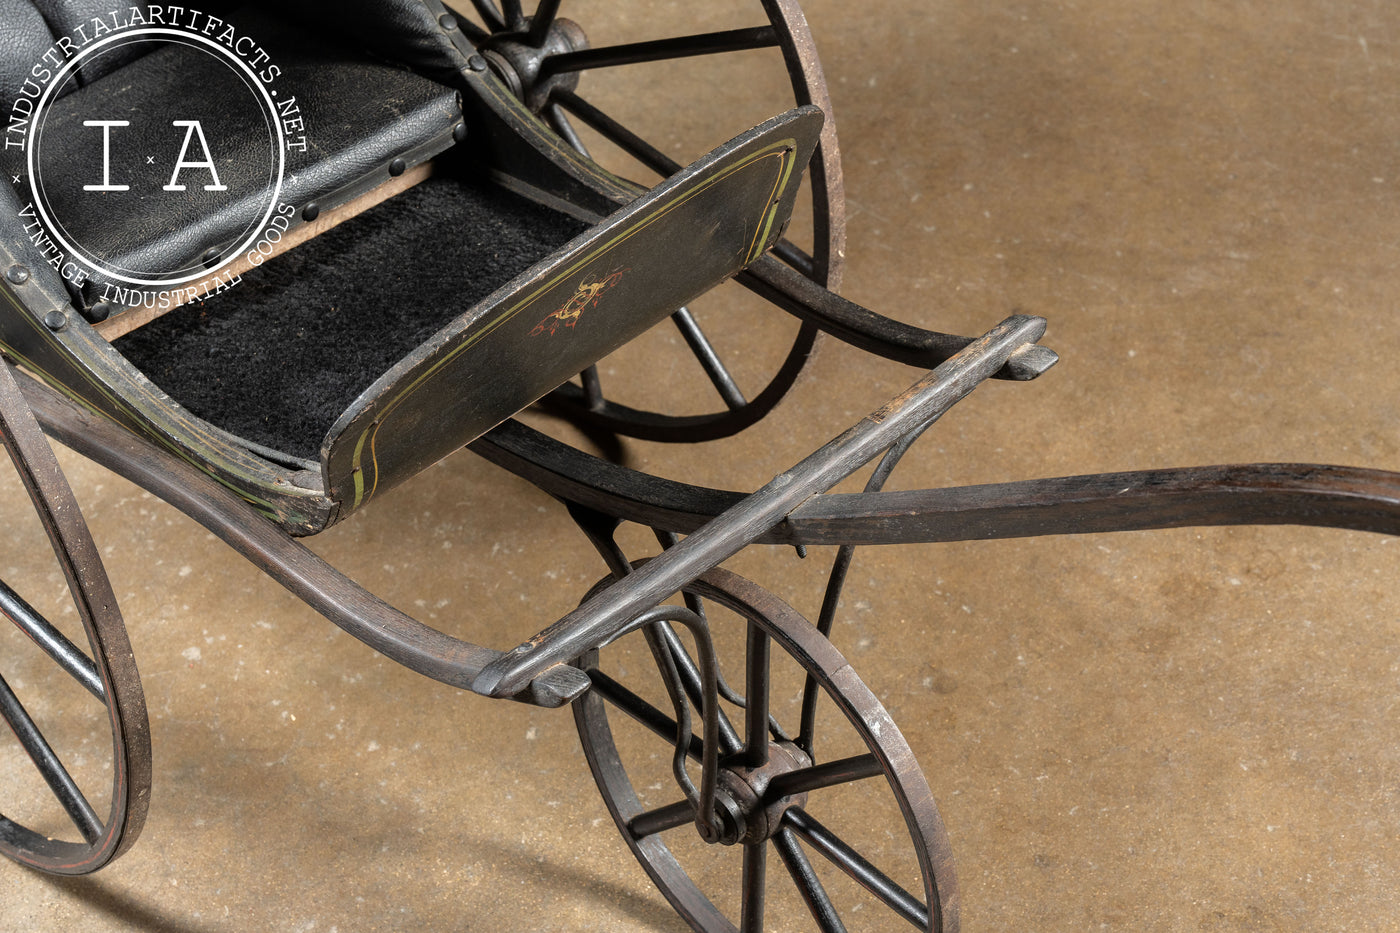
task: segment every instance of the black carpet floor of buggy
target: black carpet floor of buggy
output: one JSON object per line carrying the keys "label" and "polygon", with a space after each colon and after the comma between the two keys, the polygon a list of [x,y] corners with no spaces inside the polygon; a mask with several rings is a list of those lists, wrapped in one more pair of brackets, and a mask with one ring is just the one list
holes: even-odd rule
{"label": "black carpet floor of buggy", "polygon": [[155,384],[197,416],[237,436],[299,458],[315,460],[328,428],[377,377],[455,317],[586,228],[580,221],[539,206],[489,184],[450,177],[433,177],[244,275],[242,282],[224,293],[179,308],[114,342],[117,349]]}

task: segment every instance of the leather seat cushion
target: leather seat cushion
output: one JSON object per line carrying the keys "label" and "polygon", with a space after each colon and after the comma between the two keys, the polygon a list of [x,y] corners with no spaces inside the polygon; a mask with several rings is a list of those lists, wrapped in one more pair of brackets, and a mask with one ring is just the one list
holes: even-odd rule
{"label": "leather seat cushion", "polygon": [[[43,188],[67,238],[110,269],[188,273],[202,272],[201,259],[210,249],[229,251],[245,240],[251,222],[246,200],[270,191],[269,155],[276,152],[266,112],[251,105],[249,96],[227,93],[231,71],[218,57],[180,43],[145,43],[159,48],[123,64],[119,71],[80,86],[51,105],[42,137]],[[255,37],[281,71],[275,83],[287,138],[278,211],[291,212],[296,223],[309,203],[327,210],[390,178],[390,164],[401,156],[411,165],[450,147],[462,118],[456,91],[400,66],[373,59],[333,35],[313,34],[291,21],[258,10],[238,16],[239,31]],[[218,199],[192,188],[213,178],[208,169],[184,169],[192,194],[163,190],[182,151],[180,133],[170,126],[172,114],[198,114],[225,194]],[[120,307],[123,282],[96,273],[78,289],[69,287],[77,304],[86,310],[104,300]],[[25,30],[4,30],[4,59],[29,54],[22,47],[36,28],[31,5],[19,4]],[[132,125],[110,129],[110,159],[104,166],[102,130],[84,123],[126,115]],[[84,187],[102,180],[105,167],[114,183],[130,184],[127,191],[90,191]],[[23,241],[11,218],[0,218],[7,241]],[[184,158],[193,162],[203,157],[198,144]],[[24,174],[23,165],[10,165],[10,174]]]}

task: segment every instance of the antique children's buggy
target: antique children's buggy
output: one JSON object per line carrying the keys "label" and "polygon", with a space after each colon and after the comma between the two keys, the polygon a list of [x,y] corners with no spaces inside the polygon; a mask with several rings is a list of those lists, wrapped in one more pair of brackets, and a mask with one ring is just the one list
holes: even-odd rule
{"label": "antique children's buggy", "polygon": [[[839,164],[810,39],[794,6],[764,3],[765,25],[649,44],[598,49],[549,2],[527,20],[513,3],[461,19],[430,3],[348,5],[330,30],[310,7],[185,21],[121,18],[99,36],[100,9],[66,23],[35,3],[21,61],[35,61],[86,23],[91,42],[38,88],[7,233],[5,347],[20,369],[4,398],[7,442],[47,529],[87,630],[88,652],[16,582],[5,611],[99,705],[67,707],[27,672],[25,703],[6,695],[6,715],[68,825],[6,805],[3,839],[15,858],[55,872],[96,870],[136,839],[150,782],[144,703],[113,595],[39,427],[192,515],[341,626],[392,658],[450,685],[550,707],[572,702],[593,773],[628,844],[678,911],[698,929],[759,928],[786,897],[819,928],[868,927],[873,911],[926,930],[956,927],[957,899],[947,842],[925,781],[889,717],[827,640],[853,545],[1216,523],[1289,521],[1390,530],[1393,477],[1341,468],[1241,467],[1083,478],[990,488],[880,493],[885,477],[917,434],[985,378],[1031,379],[1053,363],[1035,319],[1014,317],[976,342],[920,331],[879,318],[822,290],[842,257]],[[420,625],[362,591],[293,538],[321,531],[464,443],[561,500],[621,579],[595,588],[577,611],[505,654]],[[904,395],[749,497],[635,473],[503,420],[538,398],[587,430],[667,440],[711,440],[756,423],[792,385],[819,329],[893,359],[939,368]],[[801,106],[683,168],[578,95],[574,75],[616,63],[751,48],[782,52]],[[671,314],[725,403],[721,412],[681,416],[610,401],[591,364]],[[686,308],[698,294],[731,277],[806,322],[767,388],[743,396]],[[841,547],[820,618],[811,626],[766,591],[714,566],[753,542]],[[247,200],[117,196],[179,184],[168,157],[151,169],[118,161],[124,137],[171,124],[170,100],[201,127],[172,137],[185,173],[246,196],[276,189],[250,213]],[[58,732],[96,709],[111,727],[110,803],[71,778]],[[598,167],[574,123],[587,124],[669,180],[647,192]],[[230,31],[234,58],[255,47],[280,70],[243,111],[229,106],[248,85],[227,53],[202,42]],[[666,553],[635,568],[614,537],[620,520],[654,529]],[[234,175],[258,160],[185,157],[239,140],[287,159],[273,173]],[[807,250],[782,238],[804,165],[814,193]],[[735,856],[738,899],[690,861],[686,846]],[[883,454],[863,494],[822,496],[843,477]],[[892,824],[871,822],[872,796],[889,808]],[[733,640],[719,630],[722,609],[740,620]],[[25,100],[25,66],[6,102]]]}

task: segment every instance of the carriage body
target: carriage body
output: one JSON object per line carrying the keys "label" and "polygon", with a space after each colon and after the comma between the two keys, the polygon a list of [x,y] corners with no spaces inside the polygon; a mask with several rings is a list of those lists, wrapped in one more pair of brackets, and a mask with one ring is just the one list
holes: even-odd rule
{"label": "carriage body", "polygon": [[[373,60],[353,43],[356,30],[328,38],[258,10],[225,17],[277,64],[276,82],[289,89],[268,113],[232,113],[207,50],[176,43],[122,63],[117,80],[77,81],[81,57],[45,84],[27,144],[10,157],[11,175],[24,181],[6,204],[5,352],[69,396],[195,464],[297,534],[315,534],[528,405],[769,250],[785,228],[823,122],[815,107],[759,126],[650,190],[620,179],[560,143],[465,43],[433,5],[404,4],[423,17],[381,37],[378,49],[413,62]],[[115,133],[121,151],[153,151],[180,138],[160,131],[171,115],[208,113],[226,149],[210,176],[229,192],[160,192],[170,161],[111,175],[112,129],[101,129],[105,114],[145,115]],[[349,225],[304,249],[292,274],[271,258],[344,222]],[[75,247],[65,253],[41,232],[47,216]],[[108,192],[83,184],[101,153]],[[437,43],[429,56],[412,47],[421,29]],[[370,10],[361,31],[370,31],[385,11]],[[444,245],[444,222],[464,231]],[[178,157],[194,166],[187,140]],[[272,114],[286,125],[266,132]]]}
{"label": "carriage body", "polygon": [[[95,733],[113,737],[110,816],[66,788],[63,762],[43,757],[43,736],[19,737],[82,839],[30,829],[0,802],[0,847],[23,863],[61,874],[94,872],[131,847],[146,816],[152,759],[144,696],[115,596],[43,432],[187,514],[336,625],[395,662],[459,691],[541,707],[572,706],[584,755],[625,843],[682,919],[698,930],[760,929],[780,911],[826,930],[857,919],[874,927],[956,931],[962,906],[947,832],[908,741],[830,638],[857,545],[950,542],[1206,525],[1297,523],[1386,532],[1400,531],[1400,477],[1377,470],[1286,464],[1156,470],[889,492],[881,487],[914,440],[986,379],[1034,380],[1056,362],[1039,319],[1015,314],[976,340],[899,324],[834,295],[844,257],[840,167],[828,101],[802,13],[791,0],[759,0],[767,24],[598,49],[547,0],[527,19],[519,4],[477,0],[463,17],[433,0],[346,0],[331,23],[320,4],[295,0],[219,14],[210,34],[253,39],[277,72],[253,70],[254,104],[207,144],[185,117],[226,106],[200,39],[157,51],[119,45],[55,80],[45,152],[65,173],[47,210],[77,222],[62,235],[97,248],[106,262],[77,276],[38,235],[29,177],[43,152],[10,168],[15,203],[0,204],[0,431],[71,593],[83,628],[60,625],[0,586],[0,609],[101,707]],[[550,618],[488,627],[475,606],[451,623],[391,607],[298,540],[334,526],[464,446],[561,503],[606,566],[606,575]],[[798,379],[819,330],[872,354],[934,371],[749,495],[651,475],[575,448],[511,418],[542,398],[603,450],[624,451],[615,435],[702,442],[754,425]],[[682,166],[576,95],[578,70],[732,50],[773,52],[785,69],[789,99],[755,126]],[[592,366],[671,317],[728,410],[714,416],[638,411],[601,394]],[[733,282],[801,322],[769,385],[744,397],[686,308],[696,297]],[[810,623],[778,597],[719,564],[754,544],[836,552]],[[179,129],[163,143],[183,165],[114,169],[142,114]],[[594,161],[570,120],[586,123],[660,179],[648,187]],[[87,17],[85,5],[25,1],[0,5],[53,42],[63,13]],[[182,172],[253,197],[168,196]],[[245,167],[264,149],[279,163],[275,189]],[[873,459],[863,492],[828,492]],[[12,727],[29,719],[2,688],[0,710]],[[186,155],[242,144],[228,163]],[[11,102],[25,95],[23,70],[7,69]],[[636,560],[636,530],[661,550]],[[792,217],[809,238],[801,247],[787,237]],[[89,184],[103,205],[84,215]],[[64,153],[102,154],[64,166]]]}

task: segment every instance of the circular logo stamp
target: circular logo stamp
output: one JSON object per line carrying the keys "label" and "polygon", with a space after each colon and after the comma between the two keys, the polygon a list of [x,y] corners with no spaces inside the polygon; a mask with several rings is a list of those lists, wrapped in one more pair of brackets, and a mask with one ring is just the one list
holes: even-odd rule
{"label": "circular logo stamp", "polygon": [[281,71],[257,39],[231,22],[189,7],[148,5],[128,8],[78,23],[35,63],[14,102],[4,142],[12,182],[18,184],[26,232],[65,279],[114,306],[169,307],[236,282],[240,258],[256,264],[267,255],[269,233],[279,238],[293,209],[280,203],[289,150],[305,149],[305,135],[289,136],[288,125],[302,129],[294,95],[280,94],[275,82]]}

